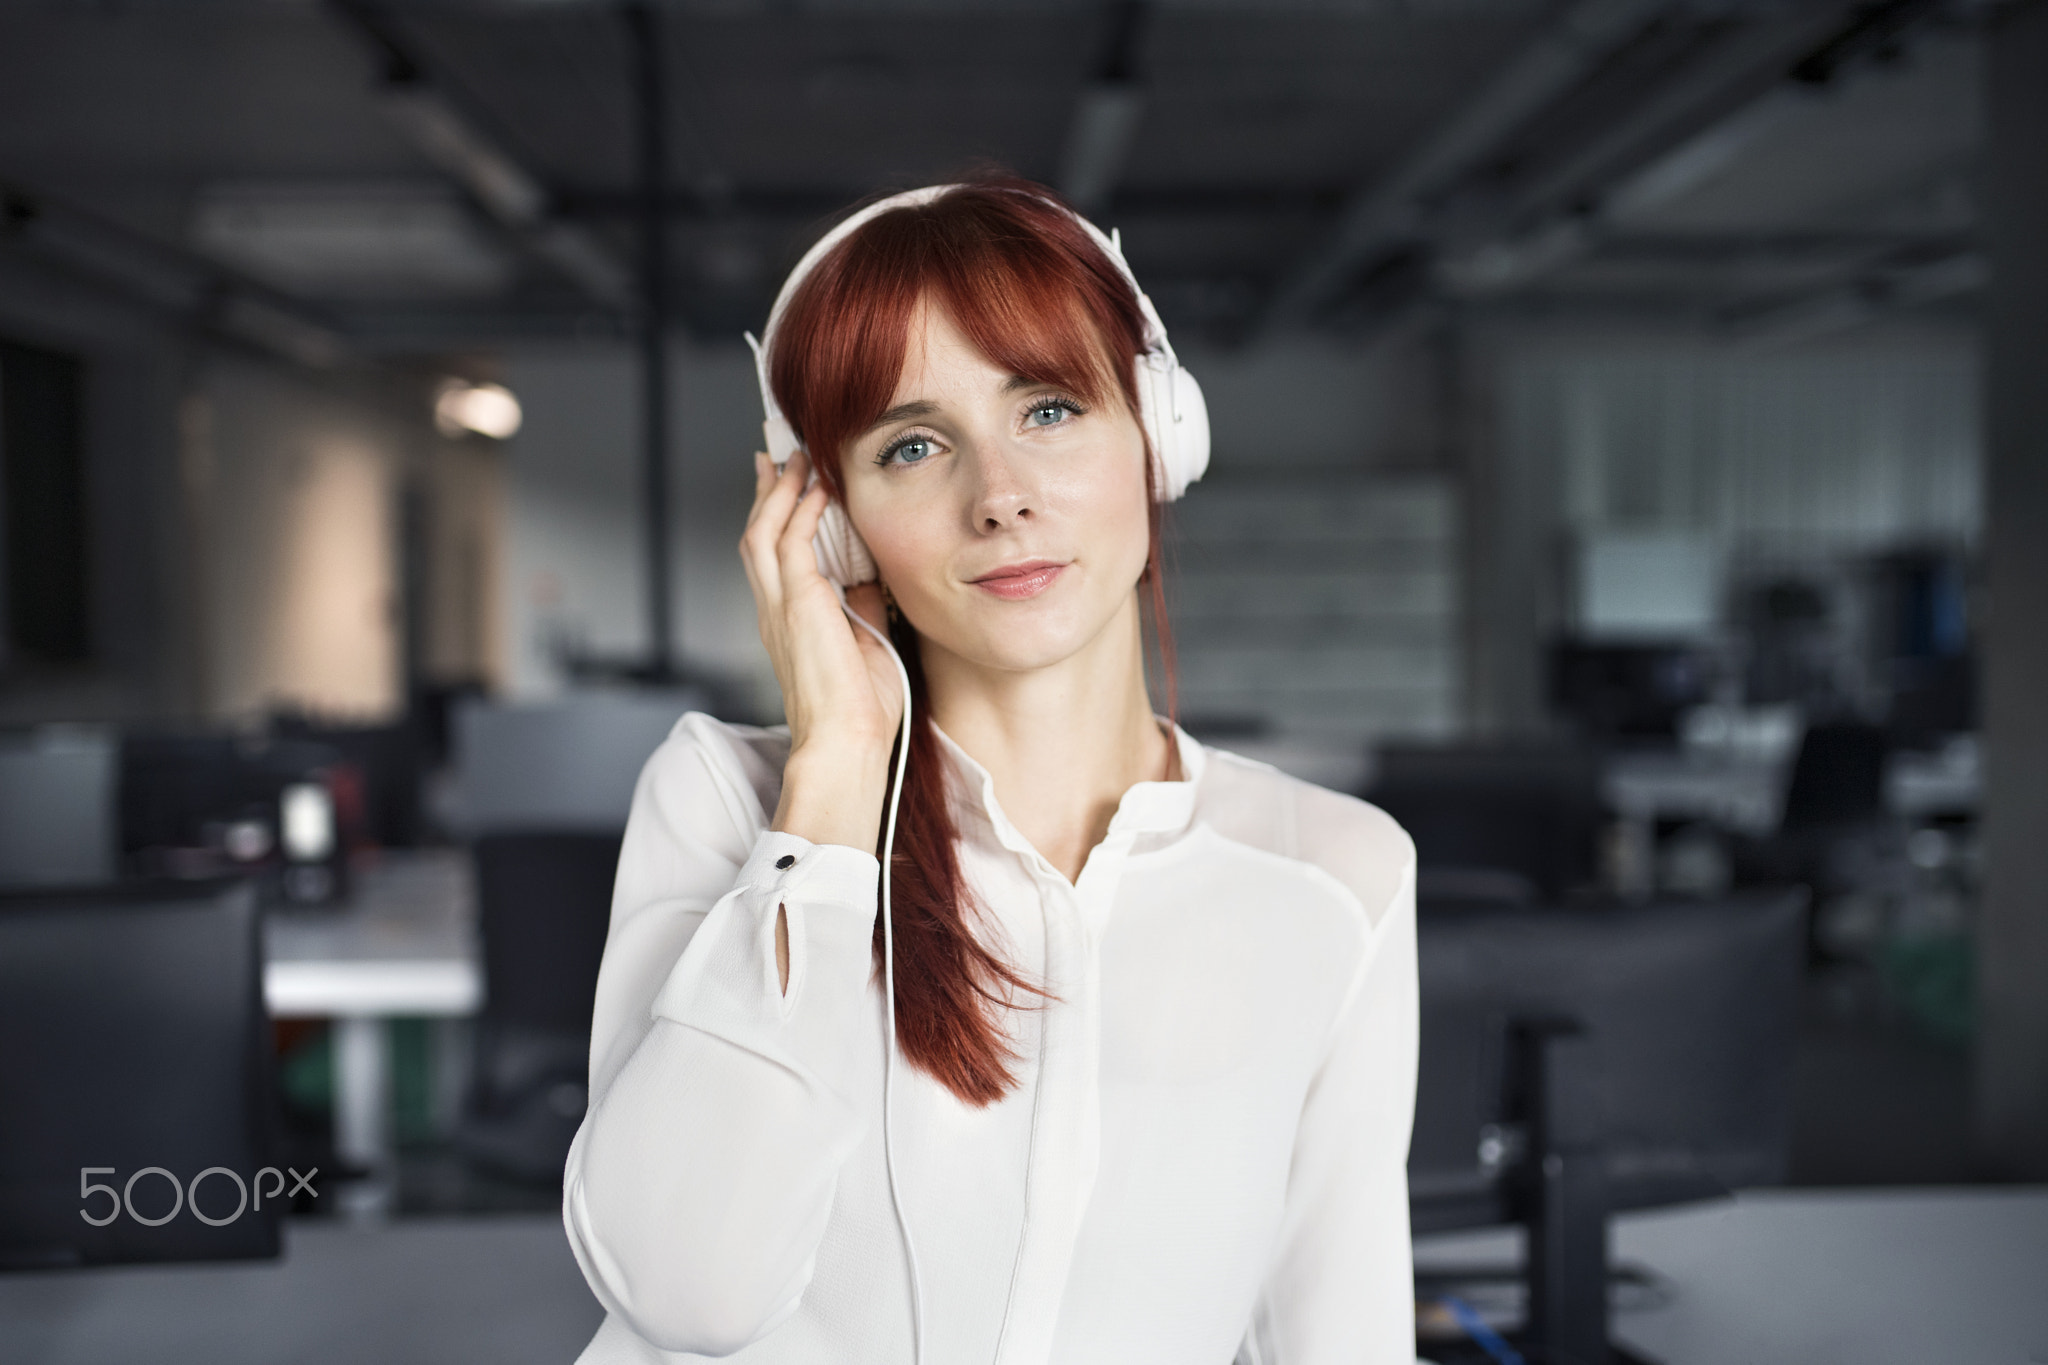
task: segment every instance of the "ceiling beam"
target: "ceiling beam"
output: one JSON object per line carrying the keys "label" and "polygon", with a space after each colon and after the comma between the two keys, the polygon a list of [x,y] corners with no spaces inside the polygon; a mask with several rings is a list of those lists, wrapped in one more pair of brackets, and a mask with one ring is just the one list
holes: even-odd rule
{"label": "ceiling beam", "polygon": [[1564,95],[1673,0],[1577,0],[1553,26],[1536,39],[1467,105],[1390,172],[1359,188],[1349,199],[1337,227],[1321,247],[1289,273],[1275,293],[1266,318],[1267,328],[1297,326],[1309,322],[1363,264],[1420,233],[1425,215],[1424,200],[1470,170],[1529,117]]}
{"label": "ceiling beam", "polygon": [[25,248],[49,267],[163,317],[179,328],[249,346],[311,370],[329,370],[352,358],[350,345],[328,319],[297,301],[204,257],[17,185],[0,183],[0,245]]}
{"label": "ceiling beam", "polygon": [[[1341,186],[1225,185],[1169,186],[1113,190],[1098,210],[1129,216],[1213,217],[1334,216],[1345,201]],[[839,214],[871,192],[873,188],[831,187],[760,189],[725,187],[714,200],[695,190],[672,188],[663,195],[660,209],[670,220],[709,222],[746,218],[808,222]],[[637,190],[588,188],[560,190],[553,201],[558,217],[580,220],[628,219],[642,213],[642,200]]]}
{"label": "ceiling beam", "polygon": [[1983,256],[1973,249],[1958,251],[1948,256],[1887,267],[1846,284],[1764,307],[1723,315],[1723,326],[1733,338],[1753,349],[1771,349],[1810,341],[1869,323],[1890,312],[1975,293],[1987,283],[1990,271]]}
{"label": "ceiling beam", "polygon": [[1838,3],[1762,22],[1723,45],[1526,188],[1483,225],[1467,224],[1466,243],[1441,256],[1437,269],[1444,286],[1465,297],[1517,289],[1590,254],[1629,218],[1676,198],[1710,177],[1829,91],[1844,73],[1897,41],[1904,31],[1935,8],[1939,0],[1890,0],[1848,8]]}

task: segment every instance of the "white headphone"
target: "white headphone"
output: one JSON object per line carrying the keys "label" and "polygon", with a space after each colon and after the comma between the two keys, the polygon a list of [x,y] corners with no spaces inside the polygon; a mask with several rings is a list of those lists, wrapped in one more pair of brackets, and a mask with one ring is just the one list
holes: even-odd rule
{"label": "white headphone", "polygon": [[[1106,234],[1079,214],[1070,214],[1108,256],[1136,296],[1144,322],[1143,351],[1134,358],[1141,421],[1152,452],[1155,497],[1162,502],[1176,500],[1207,470],[1211,432],[1202,392],[1194,377],[1180,364],[1154,306],[1140,288],[1122,252],[1119,233]],[[764,434],[771,460],[780,468],[801,447],[796,435],[773,395],[766,362],[783,313],[800,283],[832,248],[870,220],[893,209],[926,205],[960,185],[937,185],[890,196],[855,213],[824,236],[798,261],[775,300],[762,338],[744,334],[754,354],[765,415]],[[826,509],[813,542],[821,574],[844,588],[877,579],[875,561],[836,501]]]}

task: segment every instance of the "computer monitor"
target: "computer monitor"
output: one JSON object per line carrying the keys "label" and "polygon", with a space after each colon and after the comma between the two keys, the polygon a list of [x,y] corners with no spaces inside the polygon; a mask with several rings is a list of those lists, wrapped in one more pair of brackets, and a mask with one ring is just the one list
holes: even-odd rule
{"label": "computer monitor", "polygon": [[90,885],[112,881],[118,860],[115,815],[117,744],[113,732],[98,726],[52,725],[0,736],[0,889]]}
{"label": "computer monitor", "polygon": [[1413,1226],[1419,1233],[1518,1223],[1530,1227],[1532,1314],[1568,1301],[1596,1320],[1547,1327],[1579,1338],[1566,1354],[1583,1354],[1595,1333],[1605,1351],[1605,1218],[1609,1212],[1689,1202],[1783,1181],[1788,1163],[1792,1058],[1805,939],[1805,893],[1796,890],[1723,900],[1575,910],[1462,910],[1431,913],[1418,926],[1422,1053],[1409,1169]]}
{"label": "computer monitor", "polygon": [[1549,655],[1548,699],[1554,712],[1573,723],[1585,737],[1604,742],[1653,742],[1673,740],[1682,713],[1711,699],[1715,663],[1710,651],[1686,642],[1590,642],[1568,639],[1552,644]]}
{"label": "computer monitor", "polygon": [[1396,819],[1415,842],[1418,860],[1418,895],[1426,906],[1442,901],[1485,899],[1471,893],[1493,881],[1499,888],[1491,899],[1554,902],[1595,882],[1598,874],[1598,845],[1603,816],[1598,753],[1583,745],[1470,743],[1386,745],[1376,755],[1372,784],[1363,795]]}
{"label": "computer monitor", "polygon": [[262,997],[258,912],[253,888],[244,882],[131,885],[91,891],[22,892],[0,895],[0,1269],[40,1269],[105,1263],[270,1257],[278,1254],[280,1218],[294,1182],[272,1159],[273,1096],[268,1032]]}
{"label": "computer monitor", "polygon": [[453,732],[453,785],[447,815],[451,826],[465,838],[506,831],[623,831],[641,769],[686,711],[706,709],[706,694],[688,688],[671,691],[588,691],[533,703],[468,702],[455,710]]}

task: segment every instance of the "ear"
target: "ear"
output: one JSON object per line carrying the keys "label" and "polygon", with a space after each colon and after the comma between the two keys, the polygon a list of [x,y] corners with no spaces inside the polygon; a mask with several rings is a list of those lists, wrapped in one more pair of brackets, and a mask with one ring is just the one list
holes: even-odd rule
{"label": "ear", "polygon": [[842,505],[835,501],[828,505],[822,517],[813,543],[821,574],[844,588],[878,580],[878,571],[870,552],[855,530]]}

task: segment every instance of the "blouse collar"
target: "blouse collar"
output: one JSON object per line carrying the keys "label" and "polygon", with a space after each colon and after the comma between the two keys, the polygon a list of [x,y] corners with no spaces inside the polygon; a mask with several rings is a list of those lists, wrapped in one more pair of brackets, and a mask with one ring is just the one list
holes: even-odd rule
{"label": "blouse collar", "polygon": [[[1139,781],[1127,789],[1108,828],[1108,840],[1120,835],[1161,837],[1180,834],[1193,820],[1198,788],[1208,764],[1203,746],[1177,724],[1170,727],[1179,760],[1181,781]],[[998,842],[1021,855],[1036,857],[1036,851],[1015,828],[999,806],[990,773],[934,723],[933,727],[949,770],[956,812],[979,817]]]}

